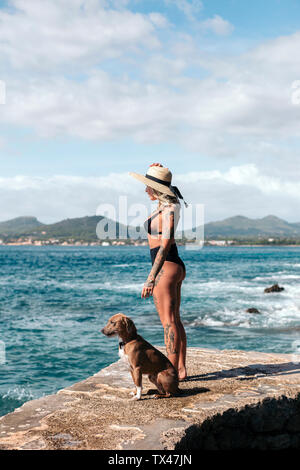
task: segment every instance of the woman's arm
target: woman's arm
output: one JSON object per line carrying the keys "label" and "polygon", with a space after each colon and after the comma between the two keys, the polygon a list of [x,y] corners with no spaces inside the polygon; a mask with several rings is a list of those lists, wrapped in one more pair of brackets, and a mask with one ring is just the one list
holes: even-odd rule
{"label": "woman's arm", "polygon": [[153,265],[142,291],[142,297],[147,297],[152,295],[153,289],[155,285],[155,281],[160,271],[169,251],[171,245],[171,241],[174,237],[174,208],[171,206],[167,206],[162,213],[162,232],[161,243],[158,251]]}

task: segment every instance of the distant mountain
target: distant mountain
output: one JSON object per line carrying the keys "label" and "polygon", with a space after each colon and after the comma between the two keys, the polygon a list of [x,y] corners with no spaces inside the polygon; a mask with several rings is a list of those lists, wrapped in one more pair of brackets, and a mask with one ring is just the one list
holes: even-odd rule
{"label": "distant mountain", "polygon": [[[77,240],[94,241],[99,240],[96,233],[96,229],[99,222],[104,220],[103,226],[103,230],[107,230],[109,223],[116,224],[116,237],[118,237],[120,232],[128,235],[128,227],[116,222],[102,216],[86,216],[86,217],[67,219],[61,221],[53,224],[39,226],[35,233],[36,234],[43,234],[45,238],[73,238]],[[39,236],[40,239],[44,238]]]}
{"label": "distant mountain", "polygon": [[[66,219],[53,224],[43,224],[34,217],[20,217],[4,222],[0,222],[0,236],[7,239],[14,237],[26,236],[41,240],[56,239],[61,241],[65,239],[72,239],[75,241],[95,241],[99,240],[96,233],[96,228],[99,222],[104,220],[104,230],[108,229],[106,224],[115,222],[101,216],[87,216],[78,218]],[[274,237],[279,238],[300,238],[300,223],[289,223],[273,215],[266,216],[260,219],[252,219],[240,215],[228,218],[221,221],[212,222],[205,224],[204,229],[205,240],[216,239],[254,239]],[[119,238],[120,229],[128,237],[128,226],[116,223],[116,236],[111,238]]]}
{"label": "distant mountain", "polygon": [[[96,233],[96,229],[99,222],[105,219],[106,223],[103,224],[104,230],[107,230],[108,222],[113,224],[115,222],[102,216],[86,216],[86,217],[67,219],[51,224],[43,224],[37,221],[37,219],[33,217],[22,217],[5,222],[0,223],[0,234],[1,236],[5,235],[18,237],[21,236],[30,236],[34,239],[38,239],[43,240],[52,238],[60,240],[69,239],[88,241],[95,241],[99,240]],[[128,227],[116,222],[116,237],[118,237],[120,232],[128,235]],[[25,224],[25,222],[17,224],[16,221],[22,219],[29,219],[33,222]],[[7,231],[9,227],[11,231]]]}
{"label": "distant mountain", "polygon": [[204,228],[205,234],[205,239],[232,238],[249,238],[278,237],[287,238],[285,237],[295,238],[300,237],[300,223],[289,223],[273,215],[269,215],[260,219],[252,219],[239,215],[237,216],[228,218],[221,221],[212,222],[205,224]]}
{"label": "distant mountain", "polygon": [[22,217],[18,217],[4,222],[0,222],[0,234],[9,235],[20,234],[24,232],[30,231],[35,229],[42,225],[43,225],[36,217],[28,216],[24,216]]}

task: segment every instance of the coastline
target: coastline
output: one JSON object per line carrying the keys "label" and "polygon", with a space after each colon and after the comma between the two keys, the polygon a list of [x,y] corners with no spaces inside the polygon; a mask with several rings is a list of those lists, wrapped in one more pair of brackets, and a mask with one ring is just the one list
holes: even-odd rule
{"label": "coastline", "polygon": [[[99,246],[108,247],[137,247],[148,246],[148,242],[136,244],[106,244],[96,243],[92,242],[93,243],[47,243],[43,244],[27,243],[1,243],[0,248],[3,246],[18,246],[41,247],[96,247],[101,247]],[[298,244],[242,244],[234,243],[236,244],[224,245],[216,245],[204,244],[201,248],[205,247],[214,248],[232,248],[239,247],[237,248],[248,247],[287,247],[296,248],[300,247],[300,243]],[[190,248],[188,244],[181,244],[176,242],[178,246]]]}

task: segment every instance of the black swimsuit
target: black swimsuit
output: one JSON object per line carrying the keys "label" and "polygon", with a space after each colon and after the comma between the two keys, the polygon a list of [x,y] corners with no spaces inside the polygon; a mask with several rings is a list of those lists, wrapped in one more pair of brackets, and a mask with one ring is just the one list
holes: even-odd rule
{"label": "black swimsuit", "polygon": [[[177,247],[176,243],[175,243],[170,246],[170,247],[169,251],[165,260],[173,262],[182,266],[185,271],[185,265],[181,258],[179,256]],[[160,235],[163,233],[153,230],[151,230],[151,224],[152,220],[162,211],[159,211],[153,216],[149,218],[145,221],[144,226],[147,231],[149,235]],[[150,249],[151,260],[153,266],[158,251],[160,247],[161,246],[157,246],[157,247]]]}

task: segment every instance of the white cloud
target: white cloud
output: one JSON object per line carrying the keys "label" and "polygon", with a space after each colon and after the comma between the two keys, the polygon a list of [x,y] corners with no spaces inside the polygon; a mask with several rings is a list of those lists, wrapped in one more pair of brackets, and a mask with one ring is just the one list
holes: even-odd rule
{"label": "white cloud", "polygon": [[109,203],[113,204],[117,207],[120,194],[127,194],[132,202],[136,202],[132,195],[137,195],[133,190],[132,179],[126,174],[117,174],[113,173],[105,177],[83,177],[64,175],[56,175],[49,177],[33,177],[22,175],[18,175],[14,177],[0,178],[0,205],[1,221],[22,215],[32,215],[36,216],[43,222],[53,222],[70,217],[78,217],[88,215],[95,215],[98,205],[102,203]]}
{"label": "white cloud", "polygon": [[300,222],[298,206],[300,202],[300,181],[292,181],[270,175],[270,172],[264,174],[254,163],[232,167],[227,171],[190,172],[185,174],[177,175],[176,179],[187,201],[194,203],[203,203],[205,207],[205,222],[224,219],[231,216],[242,215],[252,218],[259,218],[271,214],[278,216],[290,222]]}
{"label": "white cloud", "polygon": [[172,84],[177,85],[180,80],[180,77],[182,73],[187,66],[187,63],[181,58],[176,59],[167,58],[162,55],[153,55],[146,63],[143,68],[145,78],[149,80],[155,80],[162,83],[168,83]]}
{"label": "white cloud", "polygon": [[165,16],[161,15],[163,14],[153,12],[149,14],[149,18],[153,24],[159,28],[165,28],[170,26],[170,24]]}
{"label": "white cloud", "polygon": [[228,21],[224,19],[219,15],[215,14],[212,18],[208,18],[205,20],[199,20],[199,14],[203,9],[203,2],[199,0],[163,0],[167,6],[175,6],[178,10],[184,14],[187,19],[201,30],[205,32],[209,31],[214,33],[214,34],[223,36],[231,34],[234,30],[234,26]]}
{"label": "white cloud", "polygon": [[223,172],[217,170],[201,172],[190,172],[182,175],[178,175],[178,179],[185,184],[197,185],[202,186],[202,183],[206,181],[215,184],[222,182],[228,183],[237,188],[240,186],[244,188],[248,187],[249,195],[254,188],[259,191],[261,195],[271,195],[275,196],[283,192],[288,196],[298,199],[300,202],[300,184],[298,181],[294,182],[270,175],[271,174],[263,174],[259,168],[254,164],[244,164],[246,165],[234,166],[228,170]]}
{"label": "white cloud", "polygon": [[201,0],[164,0],[167,5],[174,6],[186,16],[188,20],[193,21],[195,21],[198,13],[202,10],[203,6],[203,4]]}
{"label": "white cloud", "polygon": [[70,73],[73,67],[84,72],[85,68],[99,64],[102,60],[120,57],[124,54],[137,51],[143,48],[151,49],[159,47],[160,43],[155,33],[155,26],[163,27],[167,22],[161,14],[144,15],[124,9],[118,10],[106,8],[102,1],[92,0],[29,0],[10,0],[11,10],[0,9],[0,53],[5,68],[10,67],[16,70],[24,70],[32,72],[54,72],[56,68],[65,69]]}
{"label": "white cloud", "polygon": [[[292,101],[293,85],[300,77],[300,32],[266,41],[246,52],[232,55],[218,52],[218,46],[223,38],[214,38],[214,42],[200,43],[190,34],[182,34],[169,28],[167,18],[156,11],[144,16],[126,9],[128,2],[84,0],[11,0],[12,10],[0,9],[0,47],[2,74],[7,86],[6,104],[0,108],[0,123],[32,128],[40,135],[48,137],[59,135],[99,140],[133,139],[142,143],[171,142],[207,158],[214,157],[237,159],[241,162],[259,162],[260,168],[266,168],[266,161],[273,173],[290,173],[290,178],[295,178],[295,168],[299,171],[298,152],[300,107]],[[173,1],[168,2],[192,18],[201,10],[201,2]],[[228,25],[221,17],[215,16],[206,24],[215,28],[215,32],[225,33]],[[113,65],[100,69],[101,61],[112,58]],[[166,28],[163,43],[159,34],[160,28]],[[290,165],[283,164],[283,157]]]}
{"label": "white cloud", "polygon": [[[134,180],[126,173],[114,173],[106,176],[92,177],[83,177],[63,175],[58,175],[50,177],[30,177],[21,175],[9,178],[0,178],[0,197],[1,221],[22,215],[34,215],[44,222],[53,222],[69,217],[77,217],[96,214],[99,204],[109,203],[114,205],[117,215],[119,208],[119,196],[128,196],[128,206],[138,202],[150,208],[144,185]],[[174,175],[174,182],[180,189],[186,200],[191,204],[205,204],[205,221],[219,220],[239,214],[254,218],[263,217],[269,214],[274,214],[291,222],[299,222],[300,185],[299,181],[291,182],[282,178],[276,178],[260,171],[255,165],[240,165],[223,172],[217,170],[201,172],[191,172]]]}
{"label": "white cloud", "polygon": [[255,155],[276,152],[276,140],[300,137],[299,119],[300,115],[300,107],[291,104],[289,84],[293,82],[286,77],[283,84],[280,76],[264,76],[264,83],[260,82],[261,77],[254,74],[255,60],[249,63],[249,75],[241,76],[236,63],[227,81],[220,81],[216,72],[214,77],[199,79],[183,77],[184,70],[188,67],[188,63],[181,58],[169,59],[161,55],[154,55],[144,67],[144,81],[130,78],[126,76],[112,78],[107,72],[96,70],[88,73],[85,81],[77,82],[63,77],[35,78],[24,79],[21,84],[18,80],[11,80],[7,92],[7,98],[0,120],[7,123],[33,127],[39,134],[44,136],[67,135],[91,139],[105,140],[131,137],[139,142],[151,143],[155,142],[174,141],[195,151],[201,151],[202,155],[237,156],[246,155],[251,158]]}
{"label": "white cloud", "polygon": [[234,29],[234,27],[229,21],[225,20],[220,16],[218,15],[214,15],[214,17],[201,22],[200,26],[201,26],[202,29],[206,31],[210,31],[218,35],[224,36],[232,33]]}

